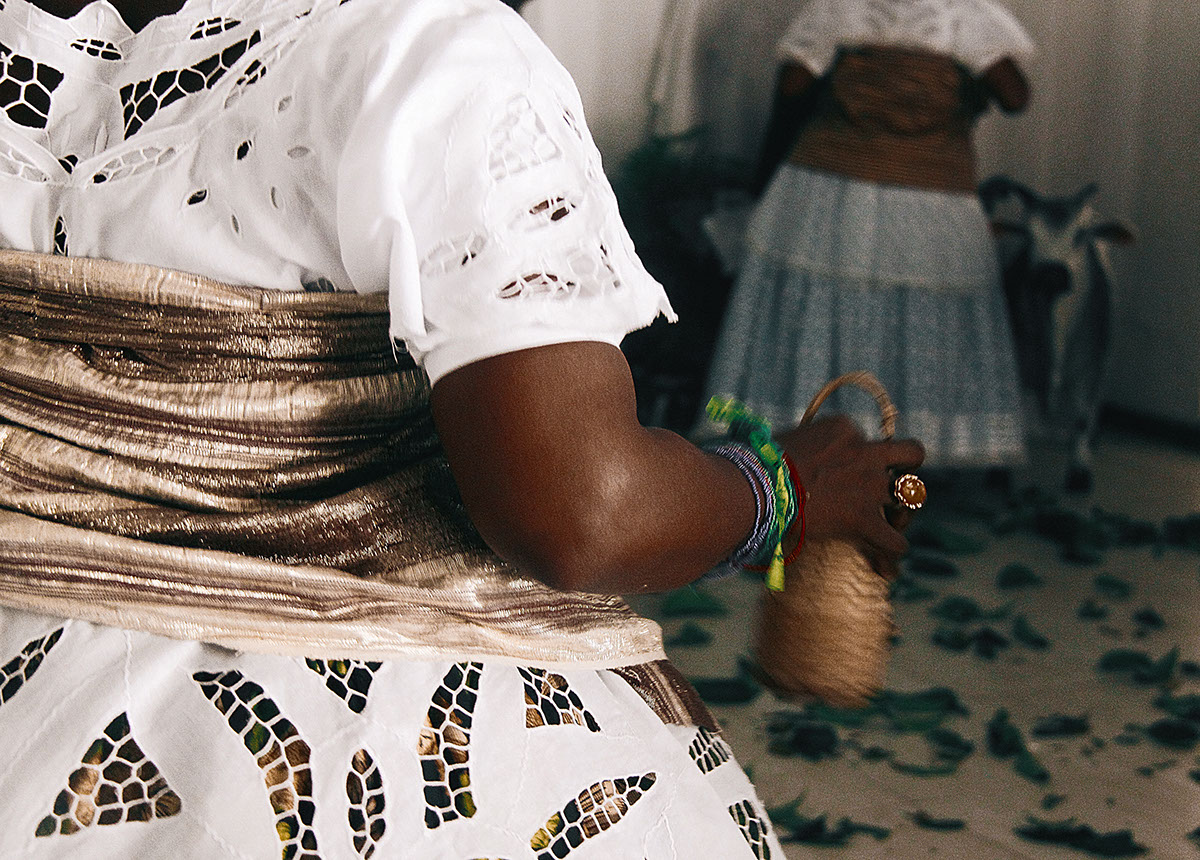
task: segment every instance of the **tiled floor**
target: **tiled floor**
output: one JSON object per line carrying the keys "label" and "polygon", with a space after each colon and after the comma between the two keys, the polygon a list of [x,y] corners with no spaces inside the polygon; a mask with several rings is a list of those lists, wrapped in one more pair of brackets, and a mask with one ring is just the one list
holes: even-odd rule
{"label": "tiled floor", "polygon": [[[827,833],[843,818],[889,831],[852,833],[841,848],[787,843],[786,858],[834,855],[853,858],[1074,858],[1090,856],[1200,857],[1200,844],[1187,838],[1200,824],[1200,745],[1174,747],[1154,739],[1146,729],[1169,716],[1155,701],[1164,691],[1096,668],[1104,654],[1126,648],[1160,659],[1178,646],[1181,660],[1194,663],[1174,671],[1167,691],[1177,697],[1200,694],[1194,664],[1200,661],[1200,553],[1185,549],[1126,546],[1107,549],[1096,564],[1063,561],[1058,544],[1025,528],[998,536],[987,519],[956,504],[931,510],[926,519],[986,543],[978,552],[946,556],[961,570],[957,577],[911,576],[933,595],[895,605],[901,637],[889,667],[888,688],[902,693],[949,687],[970,714],[949,716],[942,724],[974,747],[955,768],[921,732],[896,732],[877,716],[857,730],[836,724],[837,755],[816,761],[770,753],[768,725],[778,711],[794,715],[803,707],[764,693],[748,704],[713,707],[743,766],[749,768],[768,807],[803,799],[795,810],[807,819],[826,814]],[[1124,437],[1109,437],[1099,446],[1095,494],[1060,504],[1087,513],[1094,506],[1161,524],[1164,519],[1200,512],[1200,456]],[[707,587],[730,608],[724,618],[662,619],[668,639],[690,620],[715,635],[710,645],[668,648],[682,670],[691,677],[730,676],[749,647],[759,585],[746,577],[735,577]],[[1114,845],[1144,845],[1144,853],[1093,853],[1024,839],[1014,831],[1035,819],[1055,823],[1073,819],[1100,834],[1118,833]],[[1040,784],[1017,773],[1011,760],[990,753],[987,723],[1003,708],[1050,779]],[[939,626],[973,633],[986,625],[1010,641],[993,660],[935,645],[931,638]],[[997,617],[954,627],[930,613],[948,596],[968,597]],[[1058,459],[1043,451],[1020,473],[1018,486],[1039,482],[1052,490],[1060,477]],[[1033,726],[1055,715],[1087,719],[1087,730],[1078,736],[1037,738]],[[1005,590],[997,586],[997,571],[1014,561],[1025,564],[1044,580],[1041,585]],[[1011,634],[1018,614],[1051,643],[1044,651],[1020,644]],[[1098,574],[1121,579],[1133,588],[1123,600],[1095,584]],[[1153,608],[1166,623],[1158,630],[1134,620],[1135,612]],[[914,776],[905,765],[932,765],[954,770],[943,776]],[[913,817],[918,812],[942,822],[949,830],[918,826]],[[1088,600],[1104,618],[1081,618],[1080,607]],[[653,615],[661,606],[660,598],[648,598],[638,605]]]}

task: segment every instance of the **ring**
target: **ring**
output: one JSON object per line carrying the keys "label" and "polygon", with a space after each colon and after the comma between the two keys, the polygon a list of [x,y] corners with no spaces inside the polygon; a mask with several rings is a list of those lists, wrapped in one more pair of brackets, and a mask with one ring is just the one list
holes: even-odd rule
{"label": "ring", "polygon": [[897,477],[893,484],[893,496],[898,504],[910,510],[916,511],[923,507],[927,498],[927,491],[924,483],[916,474],[906,473]]}

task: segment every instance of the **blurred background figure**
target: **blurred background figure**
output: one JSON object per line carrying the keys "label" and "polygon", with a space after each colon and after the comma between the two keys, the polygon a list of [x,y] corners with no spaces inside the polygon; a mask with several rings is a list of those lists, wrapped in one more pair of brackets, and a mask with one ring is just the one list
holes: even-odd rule
{"label": "blurred background figure", "polygon": [[[796,420],[825,380],[860,368],[877,373],[899,406],[903,432],[922,439],[934,466],[1004,466],[1024,459],[1025,442],[1012,341],[997,270],[995,246],[977,196],[972,127],[992,103],[1009,113],[1025,107],[1030,93],[1020,65],[1032,52],[1032,41],[1011,14],[990,0],[813,0],[802,6],[778,48],[782,62],[758,172],[761,194],[746,234],[739,276],[728,305],[707,381],[707,393],[737,396],[778,423]],[[873,406],[867,399],[836,404],[871,425]]]}

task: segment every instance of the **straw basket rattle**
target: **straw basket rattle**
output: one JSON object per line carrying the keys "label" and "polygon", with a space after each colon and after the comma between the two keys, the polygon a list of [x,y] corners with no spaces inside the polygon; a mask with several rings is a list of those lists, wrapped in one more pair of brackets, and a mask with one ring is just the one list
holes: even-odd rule
{"label": "straw basket rattle", "polygon": [[[814,696],[840,707],[862,707],[884,686],[892,638],[895,632],[888,582],[873,567],[856,546],[843,540],[809,540],[786,572],[784,591],[764,590],[755,645],[755,657],[764,681],[782,697]],[[882,412],[882,435],[889,440],[895,434],[896,410],[884,388],[872,374],[858,371],[832,380],[816,395],[801,419],[801,424],[810,423],[823,402],[839,387],[850,384],[863,388],[875,398]]]}

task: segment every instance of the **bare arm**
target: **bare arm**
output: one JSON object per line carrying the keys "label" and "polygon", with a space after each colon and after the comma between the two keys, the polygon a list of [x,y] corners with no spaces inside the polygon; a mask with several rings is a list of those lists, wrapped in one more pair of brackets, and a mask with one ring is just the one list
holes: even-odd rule
{"label": "bare arm", "polygon": [[[467,509],[483,537],[497,553],[557,587],[611,593],[665,590],[690,582],[728,556],[749,534],[755,517],[752,491],[740,472],[728,461],[700,450],[675,434],[638,425],[633,385],[623,353],[606,343],[579,342],[536,348],[485,359],[448,374],[433,389],[434,418]],[[893,560],[905,550],[904,539],[883,520],[880,509],[887,495],[886,467],[890,462],[919,464],[922,453],[915,443],[866,443],[841,433],[833,445],[820,436],[827,430],[783,434],[797,455],[803,481],[815,499],[809,535],[842,534]]]}
{"label": "bare arm", "polygon": [[1004,58],[987,69],[982,76],[981,80],[1002,110],[1009,114],[1023,111],[1030,101],[1030,88],[1024,75],[1012,58]]}

